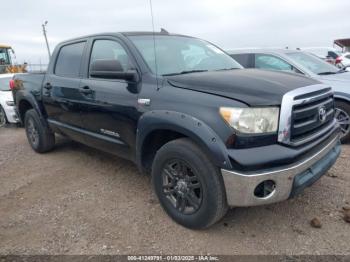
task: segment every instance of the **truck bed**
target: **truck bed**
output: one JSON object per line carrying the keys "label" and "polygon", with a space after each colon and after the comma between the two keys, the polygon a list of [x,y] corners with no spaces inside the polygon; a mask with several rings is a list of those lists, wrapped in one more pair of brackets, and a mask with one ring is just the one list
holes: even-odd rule
{"label": "truck bed", "polygon": [[41,100],[41,94],[42,84],[45,77],[45,72],[36,73],[30,73],[16,74],[14,77],[16,89],[13,89],[13,95],[16,102],[17,94],[17,93],[21,92],[26,93],[30,93],[36,97],[36,99]]}

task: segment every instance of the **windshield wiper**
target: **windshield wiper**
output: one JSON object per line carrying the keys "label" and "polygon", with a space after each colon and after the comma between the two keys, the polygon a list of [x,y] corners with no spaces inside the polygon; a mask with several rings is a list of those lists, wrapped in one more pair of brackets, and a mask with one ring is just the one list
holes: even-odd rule
{"label": "windshield wiper", "polygon": [[328,75],[335,74],[338,72],[334,72],[331,71],[327,72],[323,72],[317,74],[319,75]]}
{"label": "windshield wiper", "polygon": [[186,74],[193,73],[202,72],[206,72],[209,70],[189,70],[187,71],[182,71],[178,73],[175,73],[163,74],[163,76],[168,76],[177,75]]}
{"label": "windshield wiper", "polygon": [[214,71],[226,71],[230,70],[241,69],[239,68],[225,68],[216,70]]}

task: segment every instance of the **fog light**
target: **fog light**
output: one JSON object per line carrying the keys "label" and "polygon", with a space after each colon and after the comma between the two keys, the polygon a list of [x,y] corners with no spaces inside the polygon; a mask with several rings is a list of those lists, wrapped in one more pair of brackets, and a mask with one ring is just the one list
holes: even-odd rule
{"label": "fog light", "polygon": [[266,180],[257,185],[254,191],[254,195],[259,198],[265,198],[269,196],[275,191],[276,185],[274,181],[270,180]]}

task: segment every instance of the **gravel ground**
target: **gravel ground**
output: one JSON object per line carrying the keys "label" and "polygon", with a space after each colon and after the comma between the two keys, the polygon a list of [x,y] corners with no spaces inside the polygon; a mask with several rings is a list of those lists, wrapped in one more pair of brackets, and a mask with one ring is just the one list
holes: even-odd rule
{"label": "gravel ground", "polygon": [[[59,139],[55,151],[41,155],[31,151],[22,128],[0,128],[0,254],[171,254],[289,254],[293,255],[306,254],[350,254],[350,225],[342,219],[342,207],[350,205],[350,145],[344,146],[341,157],[331,171],[297,198],[273,205],[247,208],[238,208],[230,210],[223,220],[209,229],[200,231],[194,231],[183,228],[172,221],[161,208],[152,192],[149,178],[139,174],[137,168],[132,163],[67,140]],[[310,227],[310,220],[316,217],[320,220],[322,228]]]}

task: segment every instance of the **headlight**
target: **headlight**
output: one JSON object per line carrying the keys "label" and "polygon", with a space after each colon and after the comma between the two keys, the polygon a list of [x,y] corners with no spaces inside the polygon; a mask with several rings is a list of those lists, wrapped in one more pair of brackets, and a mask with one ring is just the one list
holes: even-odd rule
{"label": "headlight", "polygon": [[252,108],[236,108],[220,107],[220,114],[228,124],[236,130],[242,133],[256,133],[256,134],[277,132],[278,125],[279,111],[278,107]]}
{"label": "headlight", "polygon": [[14,106],[15,105],[13,101],[6,101],[6,104],[9,106]]}

